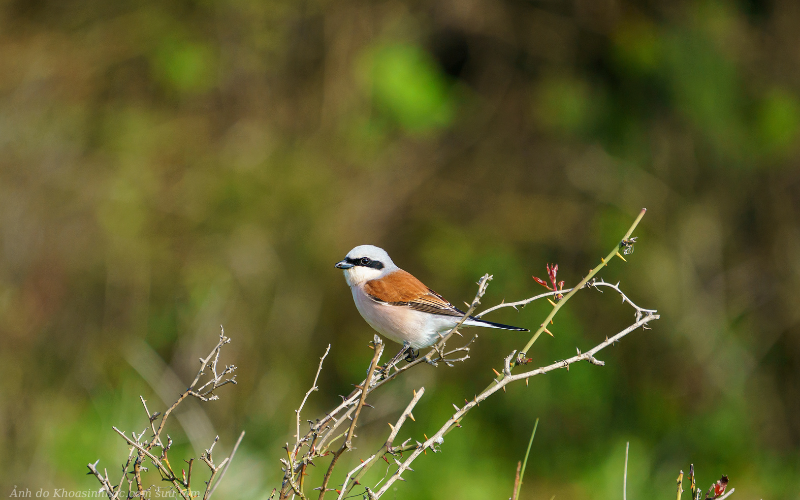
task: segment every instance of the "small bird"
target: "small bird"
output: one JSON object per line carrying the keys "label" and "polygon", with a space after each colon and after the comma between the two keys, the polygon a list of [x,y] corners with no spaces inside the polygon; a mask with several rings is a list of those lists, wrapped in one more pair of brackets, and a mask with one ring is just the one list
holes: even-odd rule
{"label": "small bird", "polygon": [[[369,325],[385,337],[413,349],[428,347],[453,328],[465,314],[412,275],[396,266],[384,250],[371,244],[354,247],[335,267],[343,270],[346,282],[350,286],[357,309]],[[467,326],[477,326],[518,331],[530,331],[526,329],[491,322],[470,316],[462,325]]]}

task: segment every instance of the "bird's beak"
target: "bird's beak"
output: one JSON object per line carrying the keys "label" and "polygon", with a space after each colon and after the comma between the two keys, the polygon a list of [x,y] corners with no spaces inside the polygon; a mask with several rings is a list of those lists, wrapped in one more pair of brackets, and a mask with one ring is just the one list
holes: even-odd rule
{"label": "bird's beak", "polygon": [[350,263],[345,260],[343,260],[335,264],[335,267],[341,269],[345,270],[354,267],[353,264]]}

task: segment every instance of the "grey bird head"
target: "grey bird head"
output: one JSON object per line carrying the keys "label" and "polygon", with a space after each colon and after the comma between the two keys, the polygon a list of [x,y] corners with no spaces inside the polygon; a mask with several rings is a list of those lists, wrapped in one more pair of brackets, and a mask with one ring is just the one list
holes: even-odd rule
{"label": "grey bird head", "polygon": [[335,267],[343,270],[347,281],[350,287],[370,280],[377,279],[397,269],[397,267],[386,252],[381,248],[371,245],[361,245],[354,248],[348,253],[344,259],[335,264]]}

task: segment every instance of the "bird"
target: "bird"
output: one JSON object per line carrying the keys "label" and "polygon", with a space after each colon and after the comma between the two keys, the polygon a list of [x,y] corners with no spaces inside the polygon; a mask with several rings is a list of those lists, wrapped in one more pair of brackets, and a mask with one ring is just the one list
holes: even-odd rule
{"label": "bird", "polygon": [[[348,252],[345,258],[334,265],[343,270],[345,279],[351,290],[356,307],[361,315],[372,328],[385,337],[408,348],[419,349],[431,346],[454,327],[466,314],[428,287],[410,273],[399,268],[382,248],[371,245],[359,245]],[[475,326],[517,331],[530,331],[527,329],[496,323],[471,316],[464,321],[463,326]]]}

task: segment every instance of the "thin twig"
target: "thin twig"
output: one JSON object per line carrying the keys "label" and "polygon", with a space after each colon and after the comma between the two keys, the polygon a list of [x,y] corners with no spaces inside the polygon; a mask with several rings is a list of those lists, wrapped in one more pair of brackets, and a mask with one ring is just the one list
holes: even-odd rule
{"label": "thin twig", "polygon": [[219,436],[216,437],[210,448],[203,453],[200,458],[209,468],[211,472],[209,479],[206,483],[206,488],[203,496],[203,500],[207,500],[210,498],[212,491],[212,484],[215,484],[214,480],[219,471],[224,467],[225,467],[230,460],[231,456],[225,458],[222,463],[217,466],[214,462],[212,457],[213,449],[219,440]]}
{"label": "thin twig", "polygon": [[[394,454],[396,449],[393,446],[393,442],[408,417],[414,419],[412,412],[414,408],[425,392],[425,388],[423,387],[413,393],[413,397],[394,425],[389,424],[391,431],[389,436],[386,441],[378,451],[370,457],[367,461],[371,461],[374,457],[383,456],[387,453]],[[357,485],[362,477],[366,474],[375,462],[371,462],[368,466],[361,464],[348,475],[348,477],[358,469],[361,471],[353,477],[353,488]],[[342,487],[342,491],[346,491],[348,480],[346,480]]]}
{"label": "thin twig", "polygon": [[112,429],[125,439],[128,444],[136,448],[140,454],[146,455],[161,472],[163,474],[163,478],[172,482],[175,487],[184,499],[190,500],[190,497],[180,486],[178,479],[168,471],[161,461],[148,450],[140,444],[129,438],[121,431],[117,427],[112,427]]}
{"label": "thin twig", "polygon": [[359,466],[358,466],[349,472],[347,475],[337,498],[337,500],[342,500],[343,496],[346,492],[346,488],[349,481],[351,477],[354,473],[357,473],[364,468],[369,464],[375,459],[376,455],[374,455],[363,461]]}
{"label": "thin twig", "polygon": [[[474,315],[474,317],[479,318],[490,312],[503,308],[511,307],[515,308],[529,304],[537,300],[550,297],[557,295],[563,295],[572,292],[576,288],[566,288],[558,291],[551,291],[525,299],[519,301],[499,304]],[[627,302],[639,313],[656,312],[656,310],[651,310],[643,308],[637,305],[624,294],[619,287],[619,283],[615,284],[606,282],[601,279],[591,279],[584,284],[581,288],[592,287],[602,292],[599,287],[607,287],[611,288],[621,295],[623,303]]]}
{"label": "thin twig", "polygon": [[[453,335],[479,304],[492,277],[487,274],[478,281],[478,290],[471,306],[455,327],[440,339],[435,349],[430,351],[426,356],[420,357],[405,366],[399,368],[391,364],[383,367],[380,380],[373,380],[367,389],[368,393],[393,380],[402,373],[423,363],[436,365],[440,361],[449,364],[469,359],[469,345],[476,339],[477,335],[463,346],[444,353],[444,357],[436,357],[434,353],[441,353],[445,343]],[[324,453],[332,440],[336,439],[335,430],[340,426],[343,419],[350,416],[361,395],[361,387],[365,386],[366,379],[349,395],[340,404],[311,426],[310,430],[300,441],[300,445],[310,441],[310,450],[307,454],[305,460],[310,460]],[[293,459],[287,470],[287,474],[296,474],[295,467],[304,467],[302,463],[294,464]],[[296,443],[289,457],[297,457],[301,447]],[[457,353],[466,353],[463,357],[449,359],[445,357]],[[289,484],[285,482],[284,487],[281,491],[281,498],[285,497]],[[395,372],[389,373],[393,367]],[[335,423],[330,427],[331,421]]]}
{"label": "thin twig", "polygon": [[[213,400],[213,398],[206,397],[218,388],[229,383],[236,384],[235,377],[221,381],[224,376],[234,371],[236,367],[232,365],[228,367],[220,374],[216,374],[216,367],[221,349],[224,345],[230,343],[231,339],[224,335],[224,330],[221,330],[219,341],[215,347],[205,359],[200,358],[201,366],[189,388],[180,395],[177,401],[165,411],[162,417],[158,428],[153,439],[147,447],[148,451],[152,448],[160,438],[168,418],[178,405],[187,397],[191,395],[205,401]],[[213,378],[199,389],[200,391],[210,383],[213,383],[212,389],[202,394],[193,390],[208,367],[212,363]]]}
{"label": "thin twig", "polygon": [[410,464],[427,449],[437,452],[435,447],[442,444],[445,436],[449,431],[458,426],[463,416],[480,403],[510,383],[564,368],[581,361],[594,361],[593,364],[602,363],[593,358],[596,353],[653,320],[659,319],[660,315],[649,315],[625,329],[586,352],[541,368],[505,377],[501,380],[497,380],[480,394],[475,399],[456,411],[437,432],[423,443],[418,444],[410,456],[399,465],[398,469],[387,481],[375,495],[379,498],[390,488],[392,484],[401,478],[402,473],[410,468]]}
{"label": "thin twig", "polygon": [[519,461],[518,462],[515,475],[514,488],[513,486],[512,496],[509,500],[517,500],[521,483],[520,474],[522,463],[523,462]]}
{"label": "thin twig", "polygon": [[158,416],[158,412],[154,414],[151,414],[147,406],[145,399],[140,394],[140,400],[142,404],[147,415],[147,417],[153,433],[153,442],[156,442],[158,446],[164,447],[161,442],[160,437],[157,437],[154,422]]}
{"label": "thin twig", "polygon": [[352,437],[359,417],[368,393],[368,389],[379,359],[384,349],[384,344],[377,334],[374,338],[375,353],[372,359],[368,373],[363,386],[361,388],[361,395],[352,420],[341,447],[335,452],[322,483],[318,500],[323,500],[327,490],[327,486],[334,468],[340,456],[347,450],[352,448]]}
{"label": "thin twig", "polygon": [[357,406],[343,445],[348,449],[352,448],[352,440],[359,416],[364,406],[368,392],[369,385],[385,345],[380,338],[376,334],[375,339],[375,351],[368,375],[365,381],[365,385],[361,389],[361,394],[359,402]]}
{"label": "thin twig", "polygon": [[191,491],[191,480],[192,472],[193,468],[194,458],[192,458],[188,460],[188,469],[186,473],[186,478],[184,483],[187,489],[187,490]]}
{"label": "thin twig", "polygon": [[[344,432],[337,435],[335,433],[340,426],[346,422],[350,421],[352,415],[355,410],[355,406],[350,408],[335,422],[333,426],[330,426],[325,434],[316,445],[317,454],[325,454],[333,442],[340,437],[345,436]],[[359,400],[362,393],[359,390]],[[372,391],[368,391],[368,394]]]}
{"label": "thin twig", "polygon": [[518,477],[515,481],[515,488],[513,497],[515,500],[519,498],[519,496],[526,467],[531,448],[538,426],[539,418],[537,418],[535,422],[534,428],[528,445],[522,466],[521,473],[518,467]]}
{"label": "thin twig", "polygon": [[[621,243],[617,243],[605,258],[601,258],[601,263],[594,268],[568,293],[560,300],[556,304],[526,345],[520,352],[524,355],[538,338],[546,329],[546,327],[564,304],[580,289],[584,287],[601,269],[607,265],[610,260],[619,255],[619,250]],[[645,214],[646,209],[642,209],[638,216],[623,237],[621,241],[629,239],[631,235]]]}
{"label": "thin twig", "polygon": [[320,359],[318,367],[312,386],[305,395],[300,405],[296,411],[296,444],[299,445],[301,441],[300,430],[300,414],[311,393],[318,390],[317,383],[324,361],[330,350],[332,344],[328,344],[325,352]]}
{"label": "thin twig", "polygon": [[626,500],[627,484],[627,470],[628,460],[629,446],[629,442],[626,442],[626,451],[624,469],[624,473],[623,496],[623,500]]}
{"label": "thin twig", "polygon": [[115,494],[114,488],[110,483],[107,478],[100,474],[96,467],[99,460],[93,464],[91,463],[87,465],[91,472],[100,482],[103,488],[108,496],[109,500],[114,500],[118,498],[116,492]]}
{"label": "thin twig", "polygon": [[433,349],[424,357],[430,362],[433,358],[434,351],[440,355],[440,359],[444,357],[443,353],[441,351],[444,347],[446,343],[458,330],[466,320],[470,318],[480,302],[485,293],[489,283],[493,279],[493,275],[485,274],[478,282],[478,290],[474,298],[464,315],[452,329],[440,339],[440,341],[433,345]]}
{"label": "thin twig", "polygon": [[565,289],[561,290],[548,292],[525,299],[514,302],[504,302],[486,309],[483,311],[474,315],[475,318],[480,318],[490,312],[500,309],[510,307],[514,308],[523,307],[537,300],[553,296],[570,292],[573,289]]}
{"label": "thin twig", "polygon": [[[180,479],[174,473],[167,458],[167,453],[173,442],[167,435],[167,445],[163,444],[162,435],[169,417],[179,404],[190,396],[206,401],[218,399],[212,392],[227,384],[236,384],[235,376],[226,379],[225,377],[237,369],[234,365],[227,366],[220,372],[217,368],[222,347],[231,341],[221,328],[219,340],[207,357],[200,359],[201,365],[192,383],[164,413],[151,413],[144,398],[140,396],[140,400],[147,415],[149,427],[153,434],[149,441],[141,441],[147,429],[138,435],[132,431],[133,438],[129,438],[121,431],[115,427],[112,428],[124,438],[131,447],[127,461],[122,468],[122,474],[118,486],[113,487],[107,477],[102,477],[96,469],[96,464],[89,464],[90,471],[100,480],[103,487],[108,493],[110,500],[119,499],[123,484],[128,481],[128,496],[143,496],[145,492],[142,478],[143,464],[145,457],[149,458],[158,469],[163,480],[170,481],[184,499],[192,498],[190,487],[192,464],[193,460],[189,460],[189,473]],[[209,487],[219,470],[226,471],[233,454],[216,468],[211,461],[212,476],[209,482]],[[198,382],[210,367],[212,377],[197,389]],[[157,457],[152,451],[155,446],[161,448],[161,458]],[[207,487],[206,498],[210,497],[211,490]],[[158,427],[154,424],[160,415],[160,421]],[[128,475],[133,472],[133,479]],[[207,460],[210,462],[210,453]],[[136,492],[132,493],[135,486]]]}
{"label": "thin twig", "polygon": [[[303,443],[313,436],[317,436],[310,433],[301,438],[300,433],[300,414],[307,400],[311,393],[318,390],[317,383],[325,359],[330,351],[331,344],[328,344],[325,352],[321,358],[318,367],[312,386],[306,394],[296,412],[296,441],[292,453],[288,454],[290,463],[288,469],[289,473],[294,475],[294,466],[291,462],[295,460]],[[303,488],[305,473],[307,465],[304,461],[300,468],[299,481],[299,485],[301,492]]]}
{"label": "thin twig", "polygon": [[122,475],[120,479],[119,483],[115,491],[115,498],[118,498],[119,493],[122,489],[122,485],[124,484],[127,474],[126,474],[129,467],[133,459],[133,455],[135,448],[131,446],[129,453],[126,463],[122,468]]}
{"label": "thin twig", "polygon": [[[621,243],[572,289],[553,291],[517,302],[501,304],[474,315],[478,317],[503,307],[518,307],[542,298],[558,295],[552,311],[522,350],[512,352],[504,361],[502,374],[473,400],[460,409],[456,406],[456,412],[435,435],[423,443],[394,445],[393,441],[398,434],[400,425],[393,427],[387,443],[377,452],[347,474],[341,492],[346,492],[351,482],[354,487],[363,475],[376,463],[378,458],[410,451],[411,455],[402,464],[395,459],[398,469],[376,493],[366,488],[368,498],[378,498],[396,481],[402,479],[401,475],[417,457],[428,449],[436,452],[445,435],[460,424],[461,418],[479,403],[510,383],[569,366],[576,362],[583,361],[602,366],[603,362],[596,359],[593,355],[640,327],[646,328],[649,322],[659,318],[655,311],[642,308],[634,304],[617,286],[594,278],[597,273],[623,248],[644,214],[643,209],[623,238]],[[449,366],[456,362],[468,360],[471,340],[466,345],[447,351],[444,346],[474,312],[485,292],[491,276],[487,274],[480,279],[476,296],[459,322],[434,345],[427,354],[399,368],[400,357],[389,362],[376,373],[372,363],[366,378],[336,407],[319,420],[312,422],[308,432],[300,436],[300,413],[311,391],[307,393],[296,415],[296,439],[293,447],[287,446],[287,459],[283,460],[285,476],[280,493],[281,500],[297,494],[303,499],[303,477],[306,469],[315,458],[329,454],[332,444],[341,437],[342,442],[332,459],[320,490],[320,498],[324,497],[334,467],[343,452],[351,449],[355,426],[366,397],[373,391],[422,363],[435,365],[442,361]],[[613,289],[636,310],[636,320],[634,324],[589,351],[535,370],[512,374],[513,369],[527,362],[526,353],[566,301],[579,290],[588,287]],[[315,379],[313,390],[320,373],[323,355]],[[342,433],[343,423],[350,421],[349,428]],[[306,447],[306,451],[301,456],[301,450]],[[523,478],[521,474],[519,487]],[[524,474],[524,466],[520,471]]]}
{"label": "thin twig", "polygon": [[599,279],[593,279],[588,282],[586,286],[594,288],[602,292],[599,287],[607,287],[617,292],[622,298],[622,303],[627,303],[636,310],[638,320],[641,315],[656,313],[658,310],[643,308],[634,303],[619,287],[619,283],[613,284],[606,282],[601,278]]}
{"label": "thin twig", "polygon": [[209,499],[213,494],[219,484],[222,480],[230,465],[236,452],[244,437],[246,431],[242,431],[229,456],[224,463],[224,467],[208,496]]}
{"label": "thin twig", "polygon": [[398,419],[395,426],[390,426],[392,431],[389,436],[384,446],[390,451],[392,450],[392,444],[399,431],[409,416],[413,419],[412,411],[421,398],[424,394],[426,388],[422,387],[418,390],[414,391],[412,400],[409,403],[406,408]]}

